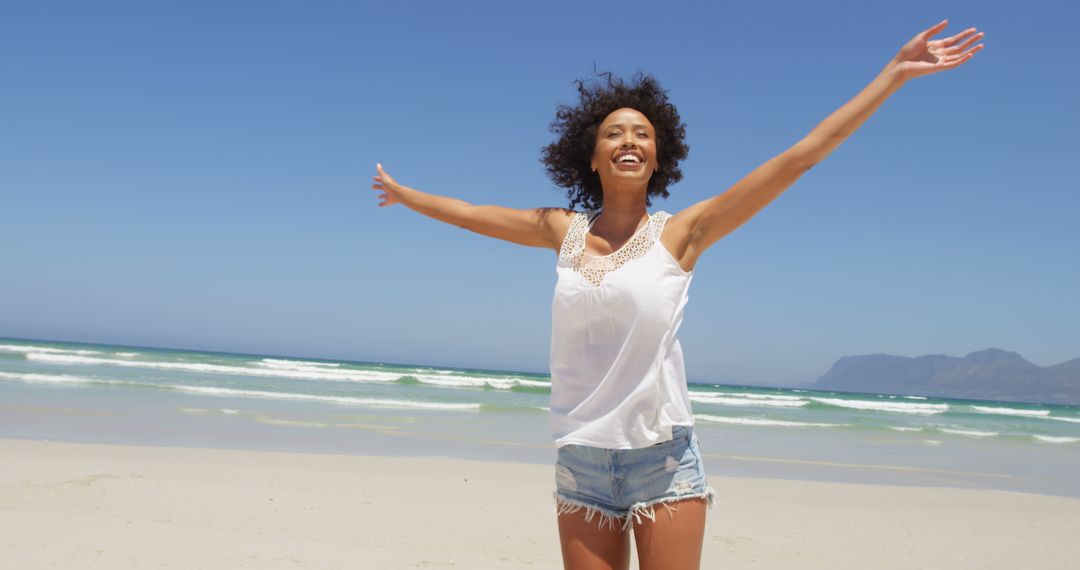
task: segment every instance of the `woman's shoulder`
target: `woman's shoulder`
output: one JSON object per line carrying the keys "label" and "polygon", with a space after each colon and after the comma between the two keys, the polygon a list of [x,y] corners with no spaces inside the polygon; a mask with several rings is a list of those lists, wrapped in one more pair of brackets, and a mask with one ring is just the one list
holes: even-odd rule
{"label": "woman's shoulder", "polygon": [[586,225],[588,220],[592,217],[593,211],[588,209],[578,210],[567,208],[549,208],[556,214],[548,217],[553,237],[553,243],[558,245],[554,252],[559,255],[570,231],[574,227],[575,223],[580,227]]}

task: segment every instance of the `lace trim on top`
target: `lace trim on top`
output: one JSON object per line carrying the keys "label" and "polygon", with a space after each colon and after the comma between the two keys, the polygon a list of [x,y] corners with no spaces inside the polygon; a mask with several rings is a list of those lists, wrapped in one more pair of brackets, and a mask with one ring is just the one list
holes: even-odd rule
{"label": "lace trim on top", "polygon": [[629,262],[646,254],[660,235],[667,219],[666,212],[658,212],[651,214],[648,220],[621,248],[609,255],[599,256],[585,252],[585,234],[592,225],[590,221],[593,217],[594,211],[578,212],[571,222],[559,257],[568,263],[589,282],[599,288],[606,274],[619,268]]}

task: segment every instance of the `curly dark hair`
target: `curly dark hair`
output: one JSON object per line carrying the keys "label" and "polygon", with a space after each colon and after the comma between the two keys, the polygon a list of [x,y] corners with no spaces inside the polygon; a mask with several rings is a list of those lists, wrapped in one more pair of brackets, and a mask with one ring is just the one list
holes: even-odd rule
{"label": "curly dark hair", "polygon": [[629,84],[607,72],[595,74],[605,79],[589,87],[584,80],[575,80],[581,102],[576,106],[560,105],[549,130],[558,135],[558,139],[543,148],[541,160],[554,184],[567,189],[571,210],[579,204],[589,209],[600,209],[604,202],[599,174],[591,171],[590,163],[594,152],[598,128],[609,114],[620,108],[632,108],[643,114],[652,124],[656,133],[657,157],[659,168],[650,178],[646,194],[646,205],[651,207],[651,196],[669,197],[668,186],[681,180],[682,176],[679,162],[686,158],[689,149],[685,142],[685,128],[675,107],[668,100],[667,93],[653,76],[638,71]]}

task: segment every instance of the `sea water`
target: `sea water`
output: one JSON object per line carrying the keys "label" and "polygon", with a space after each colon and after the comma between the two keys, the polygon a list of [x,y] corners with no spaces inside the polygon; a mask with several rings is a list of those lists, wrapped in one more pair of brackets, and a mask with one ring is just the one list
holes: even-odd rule
{"label": "sea water", "polygon": [[[13,339],[0,339],[0,437],[127,444],[166,445],[382,455],[437,455],[553,464],[556,452],[547,429],[551,378],[545,374],[426,366]],[[1080,497],[1080,407],[740,386],[691,382],[689,392],[706,469],[710,475],[792,478],[835,481],[987,488]]]}

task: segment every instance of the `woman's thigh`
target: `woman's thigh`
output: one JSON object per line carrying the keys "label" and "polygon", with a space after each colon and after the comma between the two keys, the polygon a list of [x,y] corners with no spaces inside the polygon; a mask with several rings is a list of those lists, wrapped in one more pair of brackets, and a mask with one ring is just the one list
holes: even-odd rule
{"label": "woman's thigh", "polygon": [[706,519],[707,498],[689,498],[670,504],[675,510],[660,508],[656,510],[655,520],[645,518],[640,522],[634,522],[634,536],[641,570],[698,570],[700,566]]}
{"label": "woman's thigh", "polygon": [[630,547],[629,532],[617,527],[613,529],[599,526],[594,517],[587,521],[585,509],[559,515],[558,523],[564,570],[628,570],[630,557]]}

